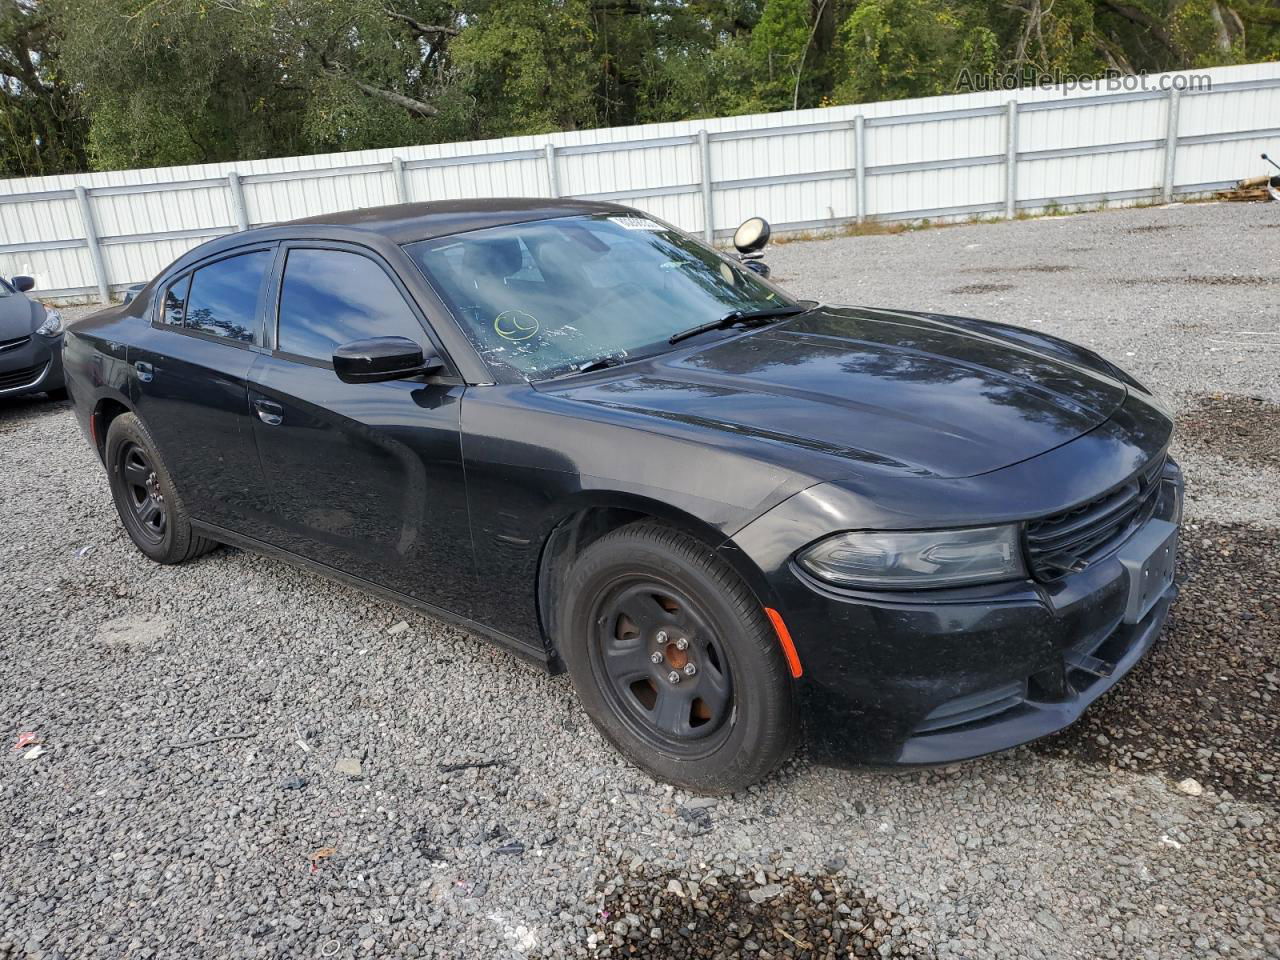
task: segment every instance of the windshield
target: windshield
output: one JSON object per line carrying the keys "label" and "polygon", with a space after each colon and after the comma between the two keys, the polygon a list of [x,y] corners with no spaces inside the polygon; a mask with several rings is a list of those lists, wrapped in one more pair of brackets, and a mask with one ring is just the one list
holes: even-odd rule
{"label": "windshield", "polygon": [[509,366],[531,381],[574,371],[592,362],[611,358],[624,359],[670,349],[668,338],[695,325],[721,319],[730,312],[766,309],[795,303],[745,268],[730,262],[706,246],[643,216],[599,215],[555,219],[487,229],[408,245],[404,247],[461,322],[467,334],[487,364]]}

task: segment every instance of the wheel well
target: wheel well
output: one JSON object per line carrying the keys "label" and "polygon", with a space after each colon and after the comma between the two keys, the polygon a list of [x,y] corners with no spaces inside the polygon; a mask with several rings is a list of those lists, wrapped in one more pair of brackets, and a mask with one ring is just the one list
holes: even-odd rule
{"label": "wheel well", "polygon": [[536,597],[538,616],[551,667],[556,673],[565,669],[556,651],[554,639],[556,634],[554,588],[562,582],[567,571],[578,555],[593,543],[614,530],[634,522],[655,518],[641,511],[614,507],[592,506],[579,511],[566,518],[552,530],[543,548],[538,570]]}
{"label": "wheel well", "polygon": [[107,433],[112,421],[121,414],[130,412],[128,407],[115,399],[105,398],[99,401],[92,414],[92,434],[100,460],[105,459],[105,442]]}
{"label": "wheel well", "polygon": [[711,531],[698,530],[696,520],[683,524],[637,507],[590,506],[573,513],[558,524],[547,537],[538,567],[536,597],[538,616],[551,668],[556,673],[564,668],[555,646],[556,626],[555,587],[562,583],[570,566],[578,556],[594,542],[623,526],[642,521],[650,521],[679,530],[703,542],[712,551],[724,537],[715,537]]}

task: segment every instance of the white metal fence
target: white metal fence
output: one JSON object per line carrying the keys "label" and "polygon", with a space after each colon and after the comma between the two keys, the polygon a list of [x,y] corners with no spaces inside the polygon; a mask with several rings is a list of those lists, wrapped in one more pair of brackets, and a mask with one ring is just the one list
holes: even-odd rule
{"label": "white metal fence", "polygon": [[1269,144],[1280,154],[1280,63],[1202,70],[1208,87],[1179,89],[1189,74],[1151,75],[1142,88],[1107,92],[1034,88],[506,139],[276,159],[0,181],[0,275],[32,274],[45,297],[109,296],[109,291],[149,278],[190,247],[216,236],[268,223],[352,208],[431,199],[503,196],[568,196],[623,201],[708,238],[723,236],[749,215],[763,215],[780,230],[821,229],[858,221],[1006,216],[1053,206],[1130,202],[1209,192],[1264,171],[1258,156]]}

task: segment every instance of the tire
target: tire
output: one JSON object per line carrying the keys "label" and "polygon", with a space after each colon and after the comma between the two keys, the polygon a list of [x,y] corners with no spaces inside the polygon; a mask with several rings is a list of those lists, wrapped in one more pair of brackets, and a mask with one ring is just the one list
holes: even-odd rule
{"label": "tire", "polygon": [[65,402],[68,398],[68,392],[64,386],[46,391],[47,398],[53,402]]}
{"label": "tire", "polygon": [[114,502],[124,528],[140,551],[157,563],[172,564],[184,562],[208,552],[218,546],[215,541],[196,535],[193,531],[183,502],[153,440],[140,420],[134,414],[121,414],[110,423],[105,443],[105,461]]}
{"label": "tire", "polygon": [[773,772],[791,753],[798,727],[792,681],[776,636],[756,598],[731,568],[700,542],[660,524],[645,522],[622,527],[590,545],[569,569],[559,607],[560,650],[584,708],[601,733],[627,758],[657,778],[700,793],[721,794],[741,790]]}

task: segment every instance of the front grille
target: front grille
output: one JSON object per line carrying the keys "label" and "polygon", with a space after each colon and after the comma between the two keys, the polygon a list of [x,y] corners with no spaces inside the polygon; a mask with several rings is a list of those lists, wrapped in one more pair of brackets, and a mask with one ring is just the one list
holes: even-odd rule
{"label": "front grille", "polygon": [[22,337],[0,341],[0,352],[18,348],[25,345],[30,342],[31,336],[24,336]]}
{"label": "front grille", "polygon": [[1101,496],[1062,513],[1028,522],[1025,529],[1026,550],[1031,571],[1038,580],[1049,581],[1080,569],[1110,552],[1151,517],[1157,503],[1165,457],[1161,455],[1120,486]]}
{"label": "front grille", "polygon": [[6,371],[0,371],[0,390],[5,390],[23,387],[34,383],[40,378],[44,371],[46,365],[42,364],[36,366]]}

